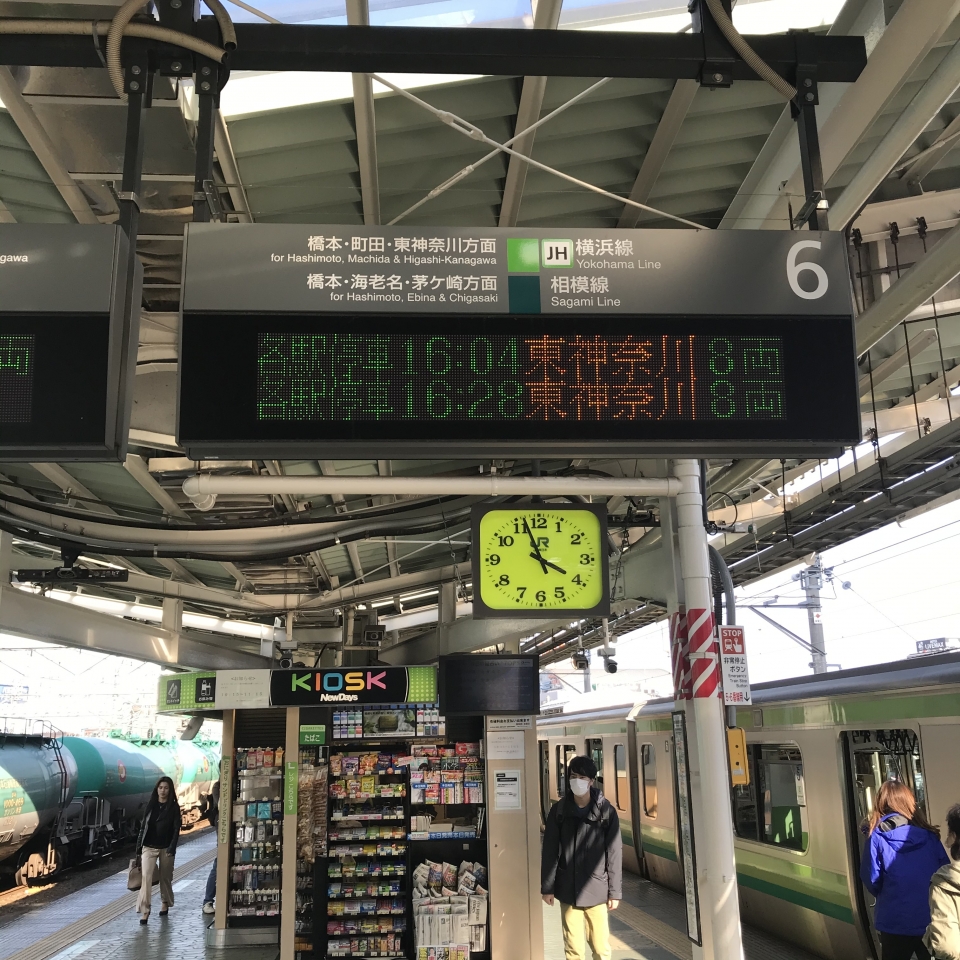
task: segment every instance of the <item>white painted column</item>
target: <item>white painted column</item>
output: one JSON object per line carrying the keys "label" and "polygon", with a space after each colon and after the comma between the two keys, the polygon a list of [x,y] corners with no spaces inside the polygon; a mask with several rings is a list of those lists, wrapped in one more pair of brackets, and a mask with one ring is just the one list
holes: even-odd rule
{"label": "white painted column", "polygon": [[689,640],[692,698],[686,701],[689,758],[702,942],[702,952],[694,948],[694,958],[699,954],[705,960],[743,960],[725,729],[718,657],[714,638],[713,607],[707,539],[703,523],[699,465],[696,460],[678,460],[673,463],[675,476],[682,481],[682,490],[676,499],[680,564]]}

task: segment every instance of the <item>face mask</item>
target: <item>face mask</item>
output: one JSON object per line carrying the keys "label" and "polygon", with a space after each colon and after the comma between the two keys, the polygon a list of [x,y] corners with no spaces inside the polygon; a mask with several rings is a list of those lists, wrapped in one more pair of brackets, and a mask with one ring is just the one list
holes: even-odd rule
{"label": "face mask", "polygon": [[570,787],[573,793],[577,796],[584,796],[590,791],[590,781],[585,779],[578,778],[570,779]]}

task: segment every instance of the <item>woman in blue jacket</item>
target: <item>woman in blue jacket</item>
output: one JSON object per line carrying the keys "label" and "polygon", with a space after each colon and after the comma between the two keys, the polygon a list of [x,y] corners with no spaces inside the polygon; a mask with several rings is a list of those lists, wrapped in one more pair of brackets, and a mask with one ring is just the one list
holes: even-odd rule
{"label": "woman in blue jacket", "polygon": [[909,788],[899,781],[886,781],[878,791],[875,808],[868,822],[869,838],[861,863],[861,880],[876,899],[874,919],[882,947],[882,960],[931,960],[922,938],[930,921],[928,891],[931,876],[950,861],[940,841],[939,828],[928,823]]}

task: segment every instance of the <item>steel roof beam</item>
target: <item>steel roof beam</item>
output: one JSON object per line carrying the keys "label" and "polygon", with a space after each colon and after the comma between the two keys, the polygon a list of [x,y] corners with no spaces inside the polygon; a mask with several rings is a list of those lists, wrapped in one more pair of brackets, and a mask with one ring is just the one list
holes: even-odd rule
{"label": "steel roof beam", "polygon": [[949,230],[924,257],[908,269],[886,292],[858,317],[856,324],[857,344],[857,355],[861,356],[895,328],[915,309],[932,297],[960,272],[960,224]]}
{"label": "steel roof beam", "polygon": [[936,167],[957,144],[960,137],[960,113],[944,129],[932,144],[909,161],[900,172],[900,177],[911,186],[920,184],[925,177]]}
{"label": "steel roof beam", "polygon": [[938,114],[960,85],[960,41],[946,55],[908,105],[899,115],[888,132],[865,161],[859,167],[851,180],[830,207],[830,218],[834,229],[841,229],[854,219],[861,208],[889,174],[905,153]]}
{"label": "steel roof beam", "polygon": [[[385,72],[517,76],[553,76],[698,79],[706,59],[702,37],[689,34],[498,29],[468,30],[457,28],[305,25],[236,23],[237,49],[230,54],[231,70],[348,72],[353,73]],[[794,80],[797,62],[817,63],[819,82],[854,82],[867,64],[863,37],[828,37],[797,33],[747,37],[757,54],[785,79]],[[0,35],[0,62],[13,65],[102,67],[89,36],[44,36]],[[216,42],[220,36],[213,18],[203,18],[196,27],[200,38]],[[746,63],[737,57],[732,64],[732,80],[760,80]],[[920,0],[941,12],[942,1]]]}
{"label": "steel roof beam", "polygon": [[[960,11],[960,0],[906,0],[877,41],[861,74],[852,87],[845,90],[824,86],[828,79],[818,70],[821,103],[817,110],[824,175],[827,182],[920,62],[938,41]],[[787,220],[786,202],[788,197],[802,195],[799,153],[794,123],[787,108],[778,121],[723,219],[721,228],[785,227]],[[834,29],[862,34],[873,31],[875,15],[873,5],[867,5],[852,21],[838,21]],[[851,39],[833,35],[833,28],[826,40]]]}
{"label": "steel roof beam", "polygon": [[[381,221],[375,114],[372,80],[367,74],[354,72],[352,77],[355,123],[364,225],[379,225]],[[346,7],[348,24],[369,27],[369,0],[346,0]]]}
{"label": "steel roof beam", "polygon": [[[657,180],[682,126],[699,87],[698,81],[681,79],[676,82],[654,135],[648,147],[629,196],[634,202],[647,203]],[[618,223],[619,228],[636,228],[641,211],[637,207],[625,206]]]}
{"label": "steel roof beam", "polygon": [[[536,133],[532,132],[522,137],[517,136],[537,122],[541,113],[548,77],[542,76],[524,76],[514,133],[516,138],[512,146],[518,153],[529,155],[532,151]],[[514,155],[510,158],[503,194],[499,219],[499,227],[511,227],[516,225],[529,166],[521,157]],[[563,0],[538,0],[534,17],[534,29],[557,30]]]}
{"label": "steel roof beam", "polygon": [[[225,119],[219,109],[214,109],[214,147],[219,164],[227,185],[227,189],[239,221],[243,223],[255,222],[240,175]],[[188,177],[191,183],[194,177]]]}
{"label": "steel roof beam", "polygon": [[[25,100],[10,70],[5,66],[0,66],[0,99],[35,154],[69,209],[79,223],[88,224],[100,224],[99,220],[92,210],[86,198],[69,173],[59,156],[49,136],[37,117],[33,109]],[[9,62],[1,57],[0,62]]]}

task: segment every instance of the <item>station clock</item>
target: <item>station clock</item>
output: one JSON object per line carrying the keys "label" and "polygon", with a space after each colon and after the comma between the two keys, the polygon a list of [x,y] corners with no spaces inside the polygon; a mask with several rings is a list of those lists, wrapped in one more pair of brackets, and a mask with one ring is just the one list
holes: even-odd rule
{"label": "station clock", "polygon": [[474,506],[472,530],[473,614],[475,618],[498,617],[542,617],[551,613],[574,614],[578,616],[606,616],[609,612],[609,577],[606,506],[598,504],[567,506],[534,503],[508,506]]}

